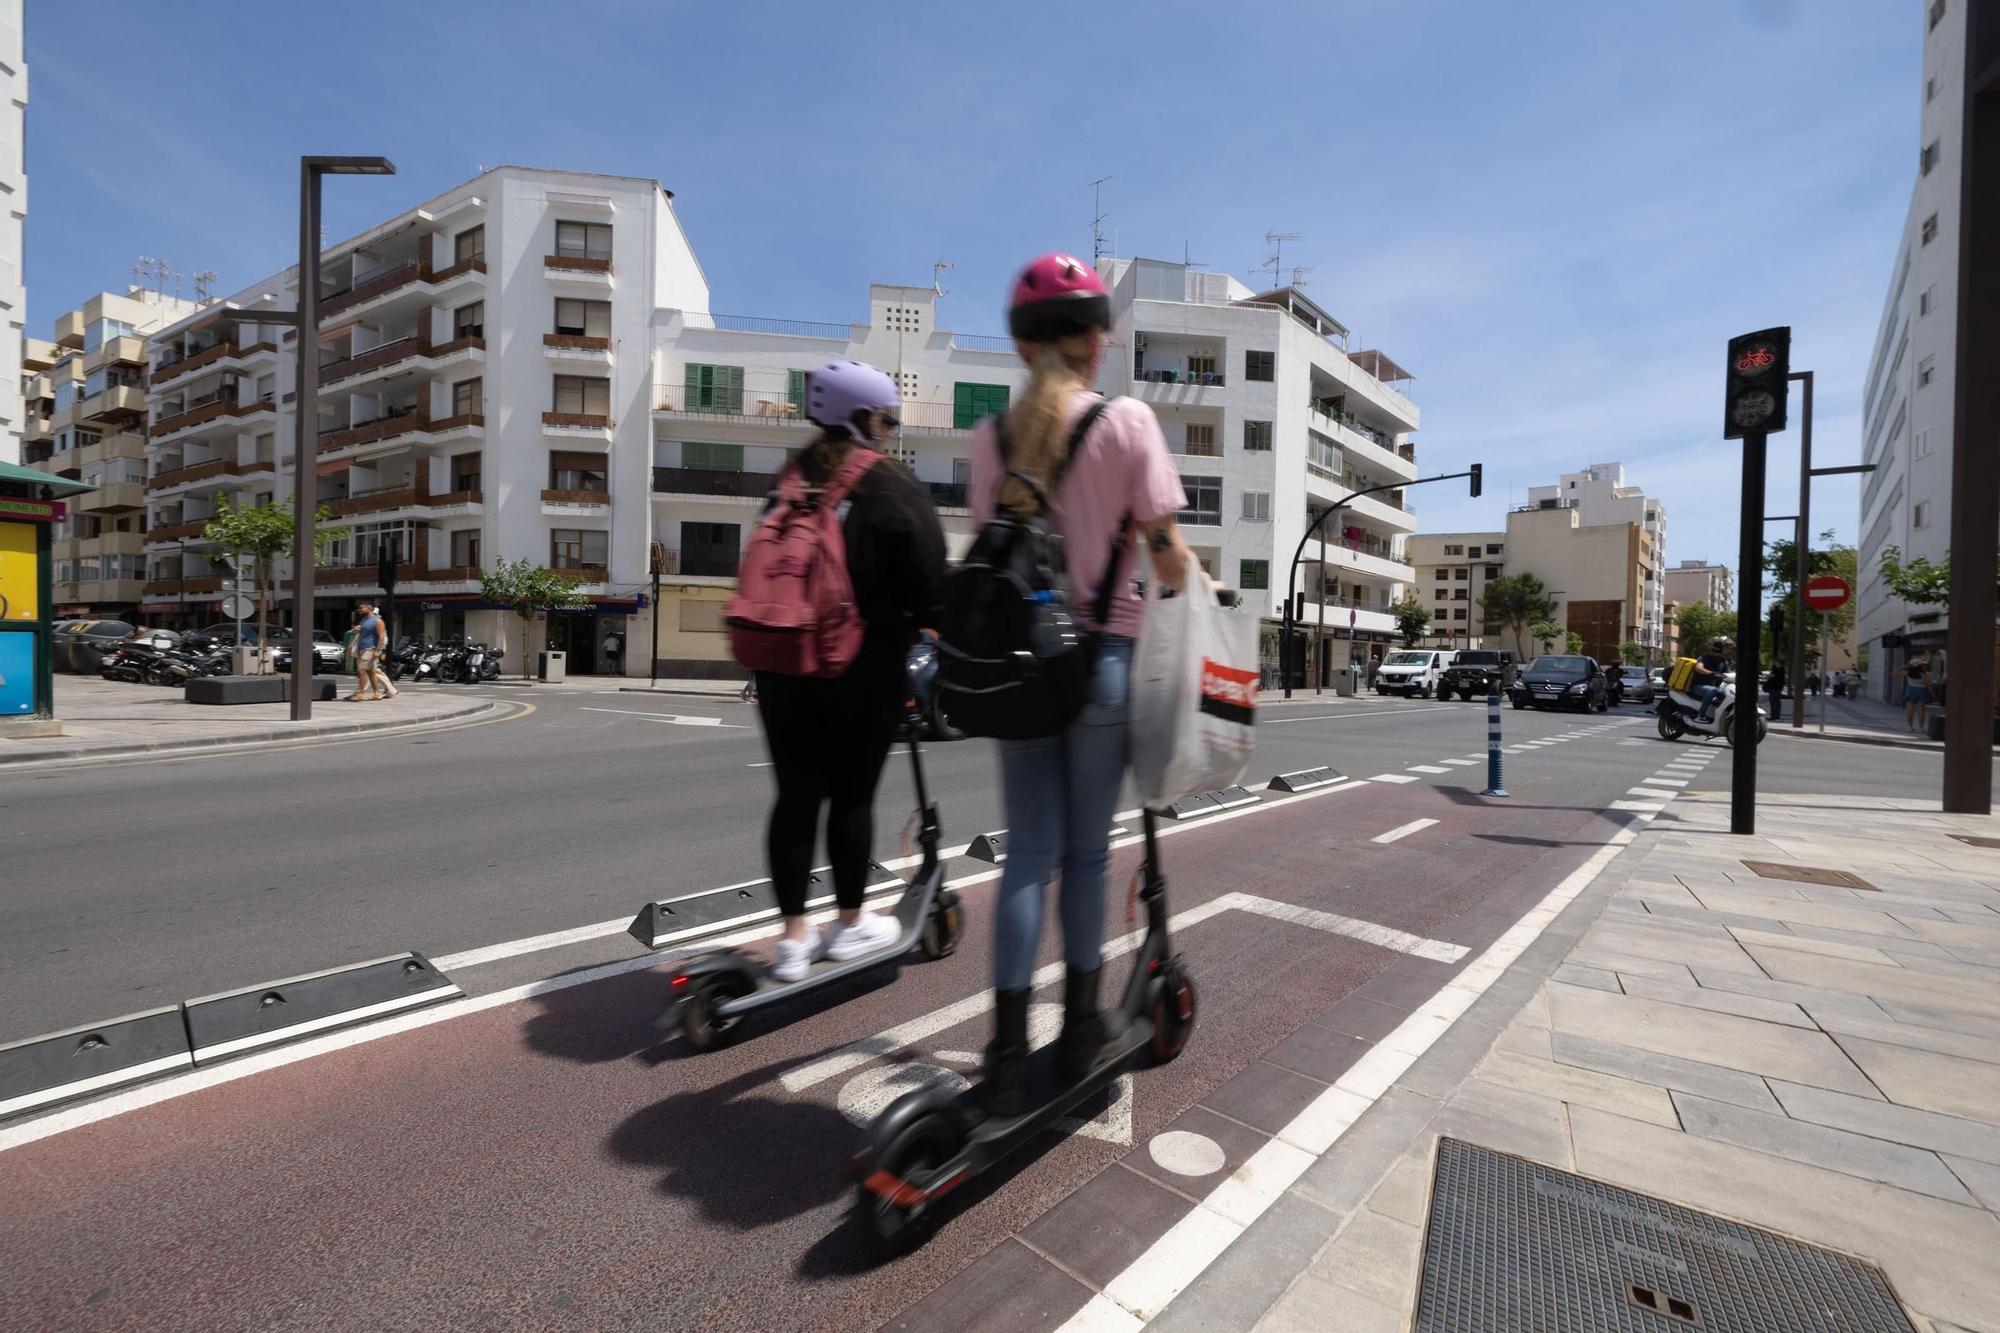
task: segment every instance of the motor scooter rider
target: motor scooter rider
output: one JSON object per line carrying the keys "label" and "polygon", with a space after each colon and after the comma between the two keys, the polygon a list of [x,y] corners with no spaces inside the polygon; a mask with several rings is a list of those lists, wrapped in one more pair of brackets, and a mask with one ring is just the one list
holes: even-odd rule
{"label": "motor scooter rider", "polygon": [[1730,655],[1733,649],[1733,642],[1728,636],[1718,636],[1709,643],[1707,651],[1697,657],[1690,692],[1701,702],[1696,721],[1706,724],[1713,713],[1713,702],[1720,694],[1724,678],[1732,669]]}

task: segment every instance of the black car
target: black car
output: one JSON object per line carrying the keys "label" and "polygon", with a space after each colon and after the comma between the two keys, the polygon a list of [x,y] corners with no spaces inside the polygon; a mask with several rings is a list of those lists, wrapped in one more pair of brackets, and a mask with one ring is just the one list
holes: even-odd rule
{"label": "black car", "polygon": [[1556,707],[1599,712],[1608,711],[1608,681],[1595,660],[1579,655],[1544,655],[1529,662],[1508,689],[1514,709]]}
{"label": "black car", "polygon": [[1483,698],[1504,692],[1516,671],[1514,653],[1504,650],[1471,649],[1458,651],[1451,665],[1442,672],[1437,690],[1438,699],[1449,701],[1455,694],[1465,699]]}

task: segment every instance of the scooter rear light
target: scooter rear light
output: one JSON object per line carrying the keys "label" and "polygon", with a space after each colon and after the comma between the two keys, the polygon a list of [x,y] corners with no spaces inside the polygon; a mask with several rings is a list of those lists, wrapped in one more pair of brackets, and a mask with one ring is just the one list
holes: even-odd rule
{"label": "scooter rear light", "polygon": [[670,987],[674,990],[682,990],[689,986],[691,981],[690,977],[685,974],[677,974],[671,978]]}

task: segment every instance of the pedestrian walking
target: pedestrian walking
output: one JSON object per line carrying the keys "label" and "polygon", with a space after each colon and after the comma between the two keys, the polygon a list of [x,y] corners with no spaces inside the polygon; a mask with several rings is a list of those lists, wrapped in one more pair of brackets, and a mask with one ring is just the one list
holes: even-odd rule
{"label": "pedestrian walking", "polygon": [[386,641],[386,628],[373,599],[363,598],[358,604],[360,619],[357,626],[355,640],[357,675],[356,693],[347,697],[351,701],[380,701],[395,698],[399,693],[382,670],[380,664]]}
{"label": "pedestrian walking", "polygon": [[1819,696],[1821,689],[1821,676],[1816,672],[1811,672],[1806,678],[1806,691],[1815,697]]}
{"label": "pedestrian walking", "polygon": [[1930,659],[1921,651],[1908,661],[1904,669],[1903,700],[1905,707],[1907,729],[1924,734],[1927,729],[1927,709],[1930,699]]}
{"label": "pedestrian walking", "polygon": [[[937,625],[945,568],[945,540],[929,493],[908,470],[878,449],[897,427],[903,401],[891,376],[865,363],[844,360],[811,372],[805,391],[806,414],[822,431],[787,463],[759,529],[775,521],[778,505],[803,505],[838,516],[846,574],[863,628],[859,649],[840,675],[820,677],[757,669],[744,693],[758,705],[777,791],[767,827],[766,856],[784,924],[770,972],[781,983],[801,980],[818,957],[849,961],[889,946],[899,933],[892,918],[862,910],[874,833],[873,797],[904,709],[906,654],[920,631]],[[825,935],[805,916],[821,807],[838,917]],[[729,616],[739,627],[738,603],[746,613],[782,610],[783,578],[762,589],[745,576]]]}
{"label": "pedestrian walking", "polygon": [[[994,906],[995,1035],[984,1052],[982,1097],[993,1114],[1020,1114],[1027,1101],[1029,1003],[1048,881],[1060,874],[1058,901],[1065,964],[1064,1013],[1056,1060],[1059,1077],[1068,1080],[1087,1074],[1105,1044],[1119,1036],[1121,1015],[1099,1010],[1109,833],[1129,758],[1130,668],[1146,605],[1132,590],[1140,535],[1160,586],[1181,589],[1192,561],[1174,517],[1187,501],[1156,416],[1146,404],[1126,396],[1108,402],[1066,454],[1070,433],[1099,400],[1093,392],[1111,322],[1109,292],[1093,268],[1067,255],[1049,254],[1032,261],[1017,278],[1008,323],[1030,377],[1024,391],[1004,415],[1005,456],[1000,421],[991,417],[977,428],[972,446],[970,507],[975,527],[990,521],[998,508],[1035,513],[1038,487],[1046,497],[1050,526],[1061,538],[1072,615],[1081,629],[1099,635],[1088,701],[1076,719],[1054,736],[998,742],[1009,845]],[[1093,616],[1104,581],[1111,580],[1105,624]]]}
{"label": "pedestrian walking", "polygon": [[1770,713],[1771,721],[1776,722],[1782,720],[1782,704],[1788,680],[1785,667],[1781,664],[1776,666],[1768,673],[1765,686],[1770,702]]}
{"label": "pedestrian walking", "polygon": [[1381,667],[1381,655],[1378,651],[1371,654],[1367,670],[1367,686],[1371,691],[1375,688],[1377,676]]}

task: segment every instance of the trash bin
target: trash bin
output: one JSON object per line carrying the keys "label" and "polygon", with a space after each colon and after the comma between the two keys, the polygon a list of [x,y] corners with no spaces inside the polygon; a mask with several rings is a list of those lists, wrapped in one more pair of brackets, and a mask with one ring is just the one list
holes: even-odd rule
{"label": "trash bin", "polygon": [[538,654],[537,679],[546,683],[560,683],[566,679],[566,651],[558,650],[544,650]]}
{"label": "trash bin", "polygon": [[1333,682],[1335,686],[1337,697],[1351,697],[1356,696],[1361,669],[1351,664],[1336,669],[1333,674]]}

